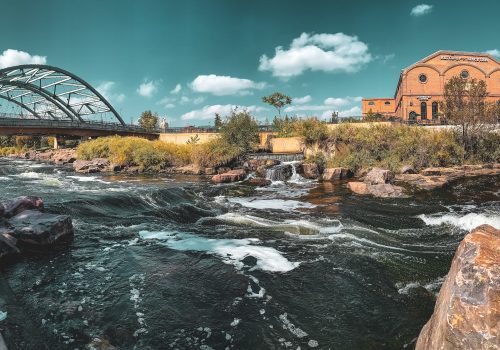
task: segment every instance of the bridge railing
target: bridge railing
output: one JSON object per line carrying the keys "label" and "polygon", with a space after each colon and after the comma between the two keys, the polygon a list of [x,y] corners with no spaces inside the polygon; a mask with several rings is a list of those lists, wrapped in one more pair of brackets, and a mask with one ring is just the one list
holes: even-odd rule
{"label": "bridge railing", "polygon": [[0,114],[0,126],[15,127],[31,127],[67,129],[76,129],[99,130],[123,132],[150,133],[160,133],[161,129],[145,129],[139,126],[133,125],[123,125],[114,123],[93,121],[80,122],[78,121],[63,121],[32,119],[6,118]]}

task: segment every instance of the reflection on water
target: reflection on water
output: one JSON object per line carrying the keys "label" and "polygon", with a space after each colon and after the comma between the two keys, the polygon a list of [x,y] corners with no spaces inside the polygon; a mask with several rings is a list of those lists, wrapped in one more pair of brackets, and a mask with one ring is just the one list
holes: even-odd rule
{"label": "reflection on water", "polygon": [[383,200],[353,195],[340,183],[322,183],[305,180],[295,173],[288,182],[279,179],[267,188],[252,188],[241,184],[211,185],[206,178],[189,176],[114,175],[80,175],[62,168],[24,161],[0,159],[0,183],[3,197],[37,195],[44,198],[48,211],[72,215],[77,235],[72,245],[54,252],[22,257],[16,262],[2,265],[0,310],[8,312],[4,334],[13,349],[81,349],[93,342],[108,342],[122,349],[274,349],[278,348],[398,349],[411,345],[432,312],[435,298],[457,245],[469,229],[483,223],[500,226],[499,178],[483,178],[464,181],[452,187],[406,199]]}

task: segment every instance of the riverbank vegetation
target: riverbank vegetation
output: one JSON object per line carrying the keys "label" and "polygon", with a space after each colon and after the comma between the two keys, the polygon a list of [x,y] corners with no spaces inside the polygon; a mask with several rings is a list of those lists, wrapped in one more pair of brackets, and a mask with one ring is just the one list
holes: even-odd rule
{"label": "riverbank vegetation", "polygon": [[18,153],[32,149],[40,149],[53,147],[54,141],[54,137],[30,136],[0,136],[0,156],[5,156]]}
{"label": "riverbank vegetation", "polygon": [[96,158],[107,158],[114,164],[122,166],[139,166],[145,169],[156,170],[168,167],[178,167],[192,164],[202,167],[214,167],[228,165],[239,157],[256,149],[259,141],[258,126],[253,117],[246,111],[234,110],[220,128],[220,136],[206,143],[199,144],[195,138],[187,144],[176,144],[159,141],[151,141],[136,137],[104,137],[81,143],[77,149],[77,158],[84,160],[90,160]]}

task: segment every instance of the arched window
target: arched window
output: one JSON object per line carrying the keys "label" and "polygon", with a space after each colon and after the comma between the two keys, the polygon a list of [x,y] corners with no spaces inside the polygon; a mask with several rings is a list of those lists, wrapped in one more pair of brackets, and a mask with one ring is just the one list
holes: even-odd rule
{"label": "arched window", "polygon": [[409,114],[409,121],[412,122],[416,121],[417,116],[416,113],[417,112],[411,111]]}
{"label": "arched window", "polygon": [[386,105],[390,105],[390,103],[391,102],[387,101],[383,103]]}
{"label": "arched window", "polygon": [[427,117],[427,103],[425,102],[421,102],[421,117],[422,119],[426,119]]}
{"label": "arched window", "polygon": [[438,102],[433,102],[432,105],[432,118],[434,119],[438,118]]}

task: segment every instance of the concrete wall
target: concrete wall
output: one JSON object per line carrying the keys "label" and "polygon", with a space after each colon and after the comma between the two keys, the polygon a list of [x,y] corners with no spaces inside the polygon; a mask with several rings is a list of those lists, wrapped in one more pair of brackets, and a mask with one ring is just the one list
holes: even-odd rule
{"label": "concrete wall", "polygon": [[204,143],[209,141],[217,137],[219,133],[161,133],[159,139],[164,142],[178,144],[185,144],[193,137],[198,136],[198,143]]}
{"label": "concrete wall", "polygon": [[271,147],[272,153],[299,153],[303,152],[304,146],[301,137],[290,137],[288,138],[273,138],[271,141]]}

